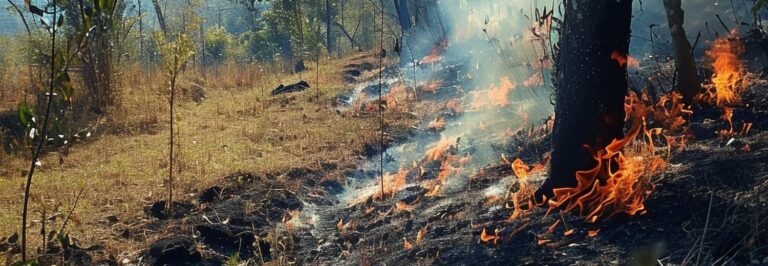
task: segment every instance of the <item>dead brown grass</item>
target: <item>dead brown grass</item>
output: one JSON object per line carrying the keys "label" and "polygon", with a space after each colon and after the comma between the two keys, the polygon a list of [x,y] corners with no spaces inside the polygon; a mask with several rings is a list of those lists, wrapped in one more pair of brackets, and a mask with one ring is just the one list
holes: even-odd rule
{"label": "dead brown grass", "polygon": [[[341,80],[341,67],[354,60],[353,59],[323,60],[320,67],[320,89],[316,91],[316,69],[309,63],[310,69],[300,74],[273,73],[265,66],[250,66],[237,69],[232,66],[217,73],[186,72],[184,84],[199,83],[207,88],[207,98],[199,104],[185,99],[177,107],[178,178],[177,190],[181,199],[196,188],[203,188],[228,174],[239,171],[261,174],[285,171],[294,167],[318,168],[321,161],[352,165],[360,159],[358,153],[365,143],[377,140],[378,116],[340,116],[330,107],[334,96],[346,89]],[[110,215],[117,215],[120,223],[134,220],[143,215],[142,210],[147,203],[164,198],[164,179],[167,175],[167,90],[163,77],[158,71],[133,67],[122,72],[117,105],[92,129],[91,137],[73,145],[61,165],[58,153],[48,153],[42,160],[42,166],[35,175],[32,190],[35,195],[63,203],[64,208],[69,208],[78,190],[85,186],[85,191],[75,212],[70,232],[84,244],[100,243],[118,251],[132,250],[142,244],[124,240],[103,220]],[[23,179],[20,174],[28,167],[28,160],[22,155],[3,159],[4,174],[0,173],[0,201],[0,235],[6,236],[19,230]],[[269,98],[269,91],[280,83],[293,83],[301,79],[307,80],[314,87],[309,91]],[[31,232],[39,232],[39,225],[33,223]],[[40,241],[36,234],[32,239],[33,246]],[[31,210],[41,207],[33,204]]]}

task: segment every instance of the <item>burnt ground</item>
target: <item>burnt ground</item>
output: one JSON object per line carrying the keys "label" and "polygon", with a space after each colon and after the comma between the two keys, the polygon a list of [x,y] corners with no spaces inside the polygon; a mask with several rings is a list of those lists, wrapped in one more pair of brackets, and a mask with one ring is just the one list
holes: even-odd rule
{"label": "burnt ground", "polygon": [[[683,150],[674,151],[669,159],[669,170],[655,178],[656,190],[645,202],[646,213],[632,217],[618,216],[599,224],[586,223],[583,217],[570,213],[546,213],[546,208],[534,207],[524,217],[507,221],[513,211],[505,206],[509,203],[488,197],[488,191],[512,187],[508,192],[519,188],[509,164],[491,163],[466,179],[448,183],[437,196],[426,195],[429,191],[416,183],[434,177],[439,165],[427,164],[425,177],[416,177],[409,171],[409,186],[382,200],[371,197],[352,203],[345,196],[350,188],[335,175],[374,177],[353,165],[340,165],[320,162],[317,169],[299,168],[260,176],[248,173],[236,173],[223,178],[215,186],[195,192],[193,199],[175,203],[177,212],[169,217],[163,214],[164,201],[146,206],[146,219],[116,230],[119,234],[134,241],[153,242],[147,248],[118,259],[129,264],[155,264],[221,265],[227,262],[326,265],[361,265],[448,264],[471,265],[514,264],[627,264],[635,262],[643,264],[768,264],[768,179],[768,131],[768,85],[763,81],[754,83],[744,96],[745,108],[735,109],[733,121],[739,128],[744,121],[754,123],[751,133],[723,140],[714,132],[727,127],[718,109],[698,109],[688,122],[692,138]],[[549,145],[546,132],[533,130],[518,132],[493,148],[528,162],[539,162]],[[387,146],[429,134],[414,127],[388,130]],[[454,90],[447,94],[421,94],[416,97],[423,101],[456,97]],[[371,145],[360,153],[360,163],[380,152],[377,145]],[[496,241],[480,241],[483,230],[492,235],[497,232],[500,239]],[[366,65],[351,65],[347,68],[361,72],[372,70]],[[530,177],[536,182],[544,179],[543,173]],[[596,236],[587,236],[589,230],[600,230]],[[351,114],[342,111],[342,115],[376,115],[372,113]],[[349,72],[355,80],[362,76]],[[421,123],[434,119],[428,116]],[[415,116],[405,111],[402,115]]]}

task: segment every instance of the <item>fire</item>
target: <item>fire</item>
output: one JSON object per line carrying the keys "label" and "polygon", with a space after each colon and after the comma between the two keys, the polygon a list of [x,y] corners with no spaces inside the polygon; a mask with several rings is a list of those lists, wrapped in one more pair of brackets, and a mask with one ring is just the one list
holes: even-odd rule
{"label": "fire", "polygon": [[600,219],[606,219],[621,212],[630,215],[641,214],[645,212],[644,201],[655,188],[650,176],[666,168],[666,161],[655,154],[655,149],[652,142],[646,140],[646,136],[660,134],[660,130],[652,129],[646,129],[645,120],[647,108],[642,102],[636,101],[637,97],[632,92],[627,98],[625,105],[631,127],[623,138],[614,140],[606,147],[597,151],[592,151],[592,156],[597,166],[591,169],[576,172],[577,186],[572,188],[557,188],[553,190],[554,198],[549,201],[549,212],[561,206],[564,213],[578,208],[580,213],[586,217],[587,221],[593,223]]}
{"label": "fire", "polygon": [[746,71],[743,62],[739,59],[739,55],[745,51],[744,45],[739,38],[722,37],[714,41],[712,45],[706,54],[712,61],[711,64],[714,73],[711,79],[714,87],[709,89],[708,93],[703,96],[709,100],[713,100],[718,107],[722,107],[732,105],[738,105],[740,102],[740,95],[743,91],[745,87],[745,83]]}
{"label": "fire", "polygon": [[661,127],[669,131],[676,132],[682,131],[684,129],[684,125],[687,123],[686,116],[690,116],[693,112],[685,107],[682,101],[682,95],[675,91],[670,94],[661,96],[654,109],[653,114],[654,121],[660,124]]}
{"label": "fire", "polygon": [[457,169],[452,166],[453,156],[449,155],[441,164],[440,170],[438,176],[438,181],[442,182],[446,180],[448,176],[449,176]]}
{"label": "fire", "polygon": [[426,225],[418,231],[416,239],[416,244],[420,244],[423,240],[425,237],[427,233],[427,229],[428,225]]}
{"label": "fire", "polygon": [[[431,197],[439,195],[444,183],[451,175],[455,174],[459,174],[464,170],[460,167],[453,167],[456,160],[455,156],[450,154],[445,156],[440,166],[437,178],[434,180],[429,181],[422,185],[423,187],[430,191],[424,195]],[[461,159],[458,160],[461,161]]]}
{"label": "fire", "polygon": [[450,148],[456,144],[456,139],[450,138],[442,138],[439,142],[433,145],[433,147],[427,150],[425,159],[432,161],[440,160],[443,156]]}
{"label": "fire", "polygon": [[413,245],[405,238],[403,238],[404,249],[409,250],[413,248]]}
{"label": "fire", "polygon": [[396,111],[407,111],[407,104],[403,104],[401,109],[400,103],[406,103],[410,102],[415,98],[410,88],[403,85],[396,85],[391,88],[389,93],[384,97],[385,103],[386,101],[387,110]]}
{"label": "fire", "polygon": [[454,113],[460,113],[462,110],[461,104],[457,101],[454,99],[448,100],[445,104],[444,108],[453,112]]}
{"label": "fire", "polygon": [[[400,169],[397,173],[393,175],[389,173],[384,173],[384,189],[386,194],[392,195],[397,192],[401,190],[406,184],[406,178],[408,171],[404,169]],[[380,191],[375,195],[380,196],[381,192]]]}
{"label": "fire", "polygon": [[459,167],[462,168],[468,165],[472,162],[472,156],[468,154],[464,155],[459,161]]}
{"label": "fire", "polygon": [[481,241],[484,242],[492,242],[495,244],[497,243],[500,238],[499,233],[499,229],[495,229],[493,235],[489,235],[486,230],[487,229],[483,228],[480,238]]}
{"label": "fire", "polygon": [[436,119],[432,121],[428,124],[428,128],[435,131],[441,131],[445,129],[445,119],[442,117],[437,117]]}
{"label": "fire", "polygon": [[427,92],[431,92],[433,93],[437,91],[442,83],[441,82],[440,80],[430,80],[432,81],[428,81],[420,87],[422,91]]}
{"label": "fire", "polygon": [[501,77],[499,86],[492,86],[488,90],[476,91],[472,92],[474,98],[470,108],[473,110],[477,110],[481,109],[485,107],[503,107],[509,104],[508,96],[511,90],[515,88],[516,84],[511,81],[506,77]]}
{"label": "fire", "polygon": [[301,211],[299,210],[293,210],[288,213],[291,219],[287,219],[287,217],[284,217],[284,220],[285,226],[288,231],[292,231],[297,227],[301,226],[302,224],[301,219],[300,221]]}
{"label": "fire", "polygon": [[611,55],[611,59],[616,61],[620,66],[624,67],[635,68],[639,68],[639,61],[633,57],[632,57],[628,55],[624,54],[617,50],[614,50]]}
{"label": "fire", "polygon": [[337,228],[339,232],[343,232],[344,226],[343,218],[341,219],[340,219],[336,226],[337,226]]}
{"label": "fire", "polygon": [[398,201],[395,205],[397,210],[411,212],[412,210],[412,206],[404,202],[400,201]]}
{"label": "fire", "polygon": [[515,174],[519,179],[523,179],[527,178],[528,172],[530,171],[530,167],[521,160],[518,158],[512,163],[512,167],[513,171]]}
{"label": "fire", "polygon": [[[535,190],[529,183],[527,179],[532,169],[519,158],[514,160],[511,164],[512,169],[518,181],[519,187],[517,192],[512,193],[513,213],[508,219],[510,221],[521,217],[527,214],[531,207],[535,206],[532,200],[532,196]],[[503,160],[508,162],[507,157],[502,157]],[[534,168],[538,170],[542,168],[537,166]]]}
{"label": "fire", "polygon": [[732,137],[739,135],[744,136],[749,132],[752,126],[752,123],[748,123],[746,122],[742,123],[741,131],[736,132],[733,121],[734,110],[730,107],[722,107],[723,115],[720,117],[729,124],[729,129],[724,129],[717,131],[722,141],[728,140]]}
{"label": "fire", "polygon": [[544,80],[542,75],[541,72],[538,72],[536,73],[523,82],[523,86],[527,87],[531,87],[543,85],[544,84]]}
{"label": "fire", "polygon": [[431,53],[423,58],[419,61],[419,64],[430,64],[435,63],[441,60],[442,60],[442,58],[441,53],[446,50],[448,46],[448,42],[447,39],[441,39],[440,41],[436,43],[434,47],[432,49]]}

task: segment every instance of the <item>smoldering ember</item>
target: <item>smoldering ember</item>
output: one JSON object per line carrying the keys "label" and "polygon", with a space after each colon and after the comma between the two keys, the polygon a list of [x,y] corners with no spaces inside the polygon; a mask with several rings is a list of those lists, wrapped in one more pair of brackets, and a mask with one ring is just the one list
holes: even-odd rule
{"label": "smoldering ember", "polygon": [[768,1],[764,0],[568,0],[546,1],[510,0],[204,0],[7,0],[0,2],[0,196],[0,265],[685,265],[768,265]]}

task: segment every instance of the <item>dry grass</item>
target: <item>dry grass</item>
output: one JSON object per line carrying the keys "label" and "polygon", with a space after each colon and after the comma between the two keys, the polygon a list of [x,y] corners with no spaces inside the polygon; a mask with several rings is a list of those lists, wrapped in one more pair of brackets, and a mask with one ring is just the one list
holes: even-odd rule
{"label": "dry grass", "polygon": [[[292,83],[299,80],[299,75],[272,73],[268,70],[256,74],[260,66],[250,66],[253,71],[223,71],[218,75],[206,74],[207,98],[200,104],[187,100],[182,100],[177,109],[178,177],[177,190],[182,198],[196,188],[203,188],[230,173],[244,171],[259,174],[284,171],[293,167],[317,168],[320,161],[353,165],[359,158],[358,153],[364,143],[376,140],[378,125],[376,116],[341,117],[330,106],[334,96],[346,89],[341,80],[341,68],[353,59],[325,60],[320,68],[320,98],[316,98],[316,71],[313,64],[308,65],[311,69],[300,74],[314,86],[310,91],[269,98],[269,91],[280,83]],[[124,251],[134,249],[140,244],[123,240],[103,221],[106,216],[117,215],[121,223],[143,215],[142,210],[149,202],[164,198],[164,180],[167,176],[168,124],[166,89],[160,73],[133,68],[122,73],[119,103],[94,129],[91,137],[73,145],[60,165],[58,153],[49,153],[42,160],[42,166],[35,175],[32,190],[35,195],[63,203],[65,209],[69,207],[80,187],[85,186],[85,191],[74,215],[74,222],[69,231],[84,244],[102,243],[114,250]],[[28,160],[23,155],[4,159],[0,179],[0,202],[0,237],[19,231],[23,178],[21,174],[28,166]],[[189,82],[201,82],[201,74],[188,72],[184,75]],[[36,235],[32,237],[33,247],[40,241]],[[39,225],[33,225],[31,232],[39,232]],[[41,207],[32,204],[32,211]]]}

